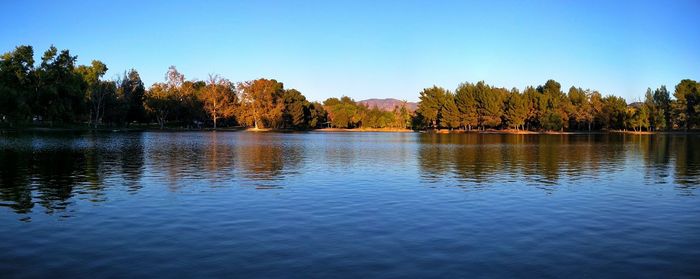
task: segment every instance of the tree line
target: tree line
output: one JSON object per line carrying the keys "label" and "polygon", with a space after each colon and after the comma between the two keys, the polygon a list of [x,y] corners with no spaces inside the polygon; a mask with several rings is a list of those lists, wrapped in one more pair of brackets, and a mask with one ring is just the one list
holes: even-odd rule
{"label": "tree line", "polygon": [[412,127],[412,113],[408,108],[406,100],[400,105],[395,106],[392,111],[381,110],[375,106],[371,108],[365,105],[359,104],[349,97],[344,96],[340,98],[329,98],[323,102],[324,107],[327,108],[328,126],[338,128],[383,128],[408,129]]}
{"label": "tree line", "polygon": [[694,80],[684,79],[675,88],[672,99],[665,85],[655,89],[648,88],[643,102],[635,102],[628,104],[624,98],[612,95],[603,96],[600,92],[573,86],[565,94],[561,89],[561,84],[551,79],[537,87],[529,86],[522,92],[516,88],[508,89],[489,85],[482,81],[475,83],[462,83],[452,92],[441,87],[435,86],[421,90],[414,122],[419,128],[430,129],[503,129],[561,131],[566,130],[617,130],[656,131],[676,129],[695,129],[700,123],[700,84]]}
{"label": "tree line", "polygon": [[548,80],[544,85],[527,87],[523,91],[492,86],[482,82],[460,84],[454,92],[435,86],[420,91],[418,109],[414,112],[409,110],[406,102],[389,111],[360,104],[349,97],[329,98],[322,103],[309,101],[299,90],[285,88],[283,83],[265,78],[235,83],[218,75],[211,75],[205,80],[189,80],[173,66],[168,69],[163,82],[156,82],[147,88],[134,68],[113,79],[103,78],[108,69],[100,60],[94,60],[88,65],[76,65],[77,56],[72,55],[69,50],[58,50],[54,45],[44,52],[39,63],[35,65],[33,47],[20,46],[0,56],[0,124],[12,127],[32,123],[53,125],[57,123],[85,123],[94,128],[107,126],[118,127],[156,123],[159,128],[178,127],[193,128],[231,126],[303,130],[327,127],[344,128],[447,129],[471,130],[476,129],[571,130],[629,129],[639,131],[649,131],[696,128],[700,122],[700,83],[685,78],[675,88],[672,99],[665,86],[647,90],[644,101],[628,104],[625,99],[612,95],[603,96],[598,91],[572,87],[564,94],[558,81]]}
{"label": "tree line", "polygon": [[52,45],[43,55],[40,64],[35,66],[34,53],[32,46],[19,46],[13,51],[3,54],[0,58],[0,121],[11,126],[37,122],[52,125],[56,123],[87,123],[96,128],[104,125],[115,126],[127,126],[134,123],[157,123],[160,128],[170,125],[193,128],[208,125],[215,128],[222,125],[265,128],[304,129],[321,127],[326,121],[326,111],[319,102],[310,102],[297,89],[285,89],[283,84],[273,79],[260,79],[236,83],[217,75],[211,75],[205,80],[188,80],[173,65],[168,69],[163,82],[157,82],[146,88],[137,71],[133,68],[114,80],[102,79],[109,68],[99,60],[93,60],[90,65],[76,65],[77,56],[72,55],[69,50],[59,50]]}
{"label": "tree line", "polygon": [[303,130],[326,127],[349,128],[410,128],[412,116],[405,104],[389,112],[359,104],[348,97],[330,98],[322,103],[311,102],[298,90],[285,88],[283,83],[265,78],[235,83],[218,75],[211,75],[205,80],[189,80],[173,66],[168,69],[163,82],[157,82],[146,88],[137,71],[133,68],[114,80],[107,80],[103,78],[108,69],[104,63],[94,59],[90,65],[76,65],[77,56],[72,55],[68,49],[60,51],[52,45],[42,56],[40,65],[35,66],[34,53],[32,46],[19,46],[13,51],[3,54],[0,58],[0,122],[12,126],[30,123],[52,124],[59,123],[88,123],[91,127],[116,126],[156,123],[162,129],[168,126],[192,128],[230,126]]}

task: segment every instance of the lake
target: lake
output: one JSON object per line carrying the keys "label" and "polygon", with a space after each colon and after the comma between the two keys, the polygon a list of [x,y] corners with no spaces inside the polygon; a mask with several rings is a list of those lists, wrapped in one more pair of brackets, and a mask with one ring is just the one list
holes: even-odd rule
{"label": "lake", "polygon": [[0,278],[117,278],[180,277],[391,278],[519,277],[616,278],[699,278],[700,266],[700,135],[521,135],[386,133],[276,133],[214,132],[73,133],[0,133]]}

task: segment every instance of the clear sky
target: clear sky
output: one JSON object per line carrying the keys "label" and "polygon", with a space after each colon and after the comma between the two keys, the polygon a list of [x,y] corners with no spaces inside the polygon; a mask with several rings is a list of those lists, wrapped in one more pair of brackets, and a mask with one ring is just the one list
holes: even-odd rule
{"label": "clear sky", "polygon": [[373,97],[390,97],[415,101],[421,89],[435,84],[453,90],[460,82],[485,80],[489,84],[511,88],[542,84],[549,78],[559,81],[565,90],[572,85],[599,90],[604,94],[616,94],[632,101],[643,97],[646,88],[664,84],[671,88],[683,78],[700,79],[700,1],[399,1],[114,1],[56,1],[2,0],[0,21],[0,51],[6,52],[21,44],[34,45],[37,57],[52,44],[61,49],[69,49],[82,65],[99,58],[110,68],[107,77],[112,78],[130,68],[138,69],[146,85],[163,80],[167,67],[174,64],[188,79],[205,79],[209,73],[221,74],[235,82],[263,77],[274,78],[285,83],[285,87],[298,89],[313,101],[333,96],[347,95],[358,100]]}

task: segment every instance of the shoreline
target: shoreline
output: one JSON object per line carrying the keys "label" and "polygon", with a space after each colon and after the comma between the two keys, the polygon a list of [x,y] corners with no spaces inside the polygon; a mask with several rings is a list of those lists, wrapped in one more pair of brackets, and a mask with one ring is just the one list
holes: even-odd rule
{"label": "shoreline", "polygon": [[341,132],[377,132],[398,133],[413,133],[417,131],[409,129],[386,128],[357,128],[353,129],[345,128],[322,128],[320,129],[314,129],[309,131],[316,132],[326,132],[330,133]]}
{"label": "shoreline", "polygon": [[167,128],[161,129],[150,126],[148,127],[109,128],[67,127],[28,127],[10,128],[6,127],[0,128],[0,134],[11,132],[98,132],[102,133],[109,132],[201,132],[205,131],[234,132],[246,132],[259,133],[263,132],[280,133],[303,133],[308,132],[331,133],[341,133],[345,132],[360,133],[364,132],[385,133],[414,133],[437,134],[480,134],[503,135],[589,135],[612,134],[647,135],[699,135],[700,131],[641,131],[619,130],[581,131],[540,131],[518,130],[509,129],[503,130],[488,129],[486,130],[449,130],[445,129],[431,130],[418,130],[387,128],[327,128],[302,130],[267,128],[257,128],[234,127],[218,128],[215,130],[211,128],[192,129],[184,128]]}

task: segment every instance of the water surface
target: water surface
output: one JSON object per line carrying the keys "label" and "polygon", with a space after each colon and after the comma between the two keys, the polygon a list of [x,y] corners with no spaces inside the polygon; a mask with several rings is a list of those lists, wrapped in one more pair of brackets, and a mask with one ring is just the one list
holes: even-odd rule
{"label": "water surface", "polygon": [[425,278],[430,277],[534,277],[643,278],[700,277],[700,135],[436,135],[413,133],[291,133],[199,132],[147,133],[70,133],[0,134],[0,278],[90,277],[288,277],[292,278],[367,277]]}

